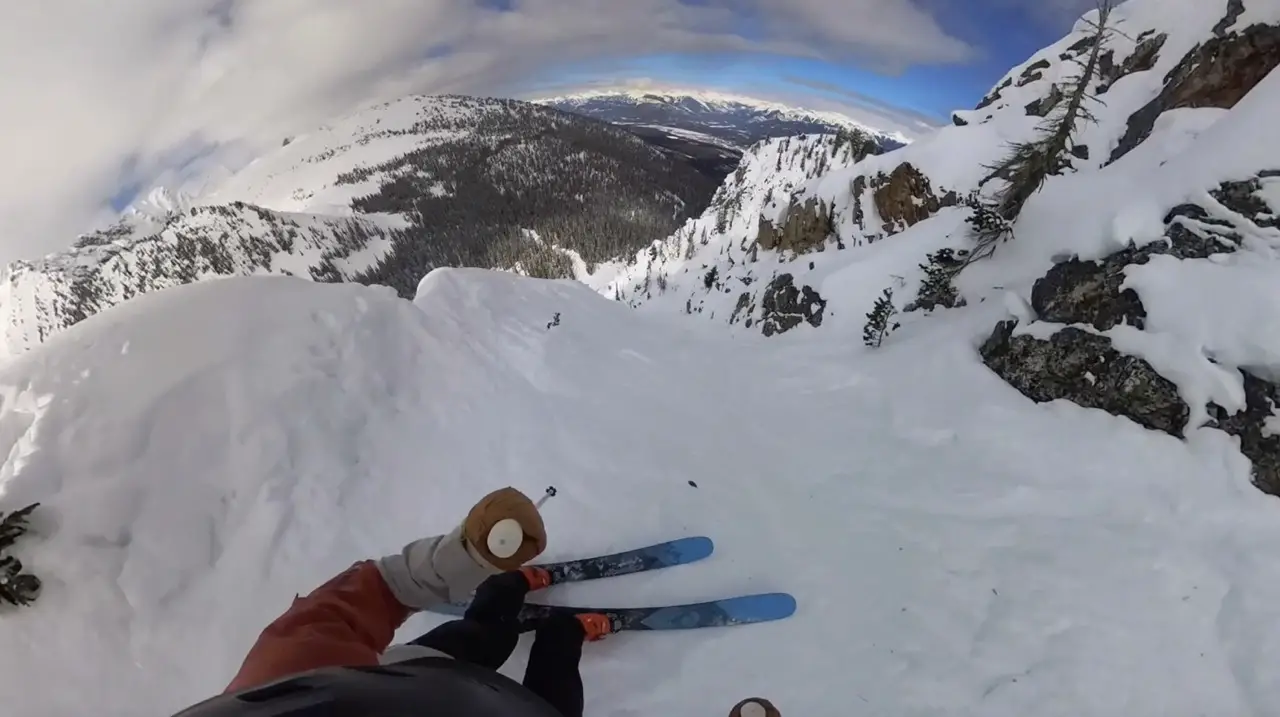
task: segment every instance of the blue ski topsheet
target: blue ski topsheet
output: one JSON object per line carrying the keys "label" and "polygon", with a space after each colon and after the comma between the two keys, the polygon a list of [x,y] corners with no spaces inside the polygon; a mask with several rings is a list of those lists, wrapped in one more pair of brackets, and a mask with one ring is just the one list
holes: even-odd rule
{"label": "blue ski topsheet", "polygon": [[696,536],[656,544],[646,547],[613,554],[547,564],[542,566],[551,572],[552,585],[618,576],[690,563],[710,557],[715,547],[710,537]]}
{"label": "blue ski topsheet", "polygon": [[[526,603],[520,612],[519,621],[523,631],[535,630],[539,624],[555,614],[601,613],[609,616],[616,630],[668,630],[731,626],[781,620],[793,615],[798,607],[795,598],[787,593],[766,593],[680,605],[626,608],[597,608],[570,606],[554,606]],[[446,604],[433,611],[461,616],[467,608],[454,604]]]}

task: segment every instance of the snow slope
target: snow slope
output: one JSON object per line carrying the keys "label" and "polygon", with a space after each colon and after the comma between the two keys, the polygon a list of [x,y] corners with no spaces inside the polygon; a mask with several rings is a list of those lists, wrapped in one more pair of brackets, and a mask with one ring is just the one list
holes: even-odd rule
{"label": "snow slope", "polygon": [[[695,566],[559,589],[549,599],[640,605],[781,588],[798,596],[799,613],[783,623],[682,633],[621,635],[585,650],[588,715],[720,715],[746,694],[766,695],[792,715],[1264,715],[1280,700],[1280,556],[1280,509],[1249,486],[1247,466],[1229,439],[1215,431],[1196,432],[1184,443],[1094,410],[1031,403],[978,363],[970,336],[1003,312],[995,305],[972,308],[957,321],[903,329],[901,340],[874,353],[835,333],[782,342],[714,332],[629,310],[573,282],[548,282],[477,270],[438,270],[425,279],[413,304],[383,289],[269,277],[230,279],[158,291],[88,319],[0,369],[0,430],[8,456],[0,472],[4,507],[44,502],[42,530],[18,554],[48,585],[38,603],[0,618],[0,700],[11,713],[32,716],[166,714],[222,688],[260,628],[293,598],[356,559],[381,554],[422,533],[450,529],[478,495],[507,483],[535,493],[554,482],[561,494],[545,507],[553,558],[590,554],[698,532],[716,537],[717,555]],[[406,639],[439,619],[419,615],[400,634]],[[526,647],[506,669],[519,675]]]}
{"label": "snow slope", "polygon": [[474,98],[447,96],[412,96],[350,114],[313,132],[289,138],[281,148],[257,160],[199,198],[203,202],[213,204],[241,201],[283,211],[351,214],[351,199],[376,192],[385,176],[373,171],[363,181],[352,183],[338,181],[343,173],[372,168],[390,159],[472,134],[485,115],[504,110],[489,101]]}

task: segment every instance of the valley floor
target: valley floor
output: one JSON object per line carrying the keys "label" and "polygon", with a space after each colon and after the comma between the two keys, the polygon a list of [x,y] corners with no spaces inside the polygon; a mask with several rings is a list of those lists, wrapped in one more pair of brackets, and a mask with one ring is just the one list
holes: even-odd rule
{"label": "valley floor", "polygon": [[[1186,443],[1074,404],[1033,404],[982,366],[974,347],[1004,312],[995,301],[906,326],[874,353],[851,334],[798,335],[772,341],[631,311],[574,282],[544,282],[484,271],[440,270],[425,279],[414,304],[378,288],[260,277],[200,283],[147,295],[84,322],[0,369],[3,506],[42,501],[47,521],[19,555],[47,584],[38,604],[0,616],[0,705],[23,716],[167,714],[222,688],[261,628],[294,598],[356,559],[381,555],[420,535],[450,529],[481,494],[508,483],[536,495],[553,483],[560,494],[544,507],[552,559],[593,554],[696,533],[716,539],[716,556],[696,565],[557,589],[548,599],[578,603],[649,604],[778,590],[795,593],[800,609],[790,620],[765,625],[660,634],[624,634],[586,649],[587,714],[721,716],[743,696],[768,696],[790,717],[829,715],[1139,716],[1267,714],[1280,702],[1280,504],[1251,487],[1247,461],[1220,431],[1193,431]],[[405,640],[440,619],[419,615],[401,631]],[[521,673],[527,642],[507,670]]]}

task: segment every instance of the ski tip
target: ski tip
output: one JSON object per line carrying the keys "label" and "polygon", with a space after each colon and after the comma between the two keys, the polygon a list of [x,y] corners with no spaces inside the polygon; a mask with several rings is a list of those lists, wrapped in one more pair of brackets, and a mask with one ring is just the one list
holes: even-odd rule
{"label": "ski tip", "polygon": [[710,537],[702,536],[695,536],[671,541],[670,547],[677,557],[678,562],[691,562],[709,557],[714,552],[714,543]]}
{"label": "ski tip", "polygon": [[736,620],[747,622],[757,622],[783,619],[794,615],[798,606],[795,597],[787,593],[767,593],[733,598],[721,602],[721,607]]}

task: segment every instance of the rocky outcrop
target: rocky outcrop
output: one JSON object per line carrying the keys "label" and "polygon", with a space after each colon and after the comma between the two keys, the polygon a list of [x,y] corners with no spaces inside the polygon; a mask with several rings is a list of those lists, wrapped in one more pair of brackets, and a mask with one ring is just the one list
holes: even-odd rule
{"label": "rocky outcrop", "polygon": [[858,226],[859,229],[865,231],[865,212],[863,208],[862,200],[867,184],[867,177],[864,175],[858,175],[851,183],[851,192],[854,223]]}
{"label": "rocky outcrop", "polygon": [[1052,65],[1047,59],[1043,59],[1025,68],[1017,81],[1016,86],[1021,87],[1043,78],[1043,70],[1047,69]]}
{"label": "rocky outcrop", "polygon": [[883,224],[882,229],[887,235],[900,232],[932,216],[942,207],[957,205],[958,199],[954,192],[945,192],[941,198],[935,194],[929,179],[911,164],[903,162],[888,175],[881,173],[871,180],[870,186],[873,191],[873,200]]}
{"label": "rocky outcrop", "polygon": [[[1185,220],[1190,219],[1198,229],[1209,215],[1197,205],[1184,205],[1170,212],[1166,219],[1166,239],[1137,248],[1132,247],[1112,254],[1101,261],[1082,261],[1072,259],[1058,263],[1033,286],[1031,303],[1038,317],[1047,321],[1065,324],[1087,324],[1102,332],[1122,323],[1143,329],[1146,311],[1135,291],[1121,288],[1125,280],[1125,271],[1128,266],[1146,264],[1153,255],[1167,254],[1182,259],[1203,259],[1215,254],[1236,251],[1236,245],[1226,237],[1200,228],[1201,235],[1187,228]],[[1222,225],[1209,224],[1220,230]]]}
{"label": "rocky outcrop", "polygon": [[1210,415],[1215,418],[1210,425],[1239,438],[1242,453],[1252,461],[1254,482],[1258,488],[1269,494],[1280,496],[1280,432],[1274,428],[1275,421],[1280,420],[1277,410],[1280,405],[1280,386],[1262,379],[1246,371],[1242,371],[1246,401],[1246,409],[1234,415],[1227,415],[1225,410],[1214,404],[1210,405]]}
{"label": "rocky outcrop", "polygon": [[807,285],[797,289],[792,275],[788,273],[776,276],[764,290],[761,303],[762,313],[760,322],[763,335],[768,337],[783,333],[805,323],[815,327],[821,326],[827,302],[817,292]]}
{"label": "rocky outcrop", "polygon": [[1261,179],[1271,177],[1280,177],[1280,169],[1261,172],[1258,177],[1246,181],[1226,182],[1210,193],[1216,200],[1229,209],[1245,217],[1258,226],[1280,229],[1280,207],[1270,207],[1260,194],[1262,187]]}
{"label": "rocky outcrop", "polygon": [[1221,37],[1234,25],[1245,10],[1243,0],[1228,0],[1228,5],[1226,13],[1222,19],[1216,24],[1213,30],[1214,35]]}
{"label": "rocky outcrop", "polygon": [[1139,41],[1135,50],[1123,63],[1116,65],[1114,61],[1114,51],[1108,51],[1100,57],[1099,72],[1102,81],[1097,90],[1097,94],[1104,94],[1120,79],[1133,73],[1148,71],[1154,68],[1159,59],[1159,53],[1168,38],[1167,32],[1156,35],[1151,34]]}
{"label": "rocky outcrop", "polygon": [[1051,85],[1049,92],[1045,96],[1026,105],[1025,110],[1029,116],[1046,117],[1065,99],[1065,94],[1057,83]]}
{"label": "rocky outcrop", "polygon": [[1230,109],[1280,63],[1280,26],[1256,24],[1242,31],[1214,38],[1192,49],[1166,77],[1161,94],[1129,118],[1127,130],[1108,161],[1113,162],[1124,156],[1149,136],[1158,117],[1170,109],[1211,107]]}
{"label": "rocky outcrop", "polygon": [[[1223,206],[1214,208],[1218,215],[1194,203],[1176,207],[1165,217],[1165,239],[1139,248],[1131,246],[1097,261],[1066,260],[1058,263],[1032,287],[1031,305],[1037,319],[1061,325],[1086,325],[1102,332],[1123,324],[1143,330],[1147,313],[1136,291],[1122,289],[1127,267],[1147,263],[1153,255],[1165,254],[1185,260],[1203,260],[1215,254],[1237,250],[1241,229],[1247,224],[1273,227],[1277,212],[1259,195],[1263,179],[1280,174],[1269,171],[1249,180],[1226,182],[1209,193]],[[980,350],[984,363],[1030,399],[1041,402],[1065,399],[1087,407],[1098,408],[1180,438],[1184,436],[1191,411],[1172,382],[1162,376],[1147,361],[1118,352],[1107,337],[1082,328],[1065,326],[1044,339],[1028,334],[1014,335],[1017,321],[999,323]],[[1239,438],[1241,450],[1253,463],[1254,483],[1263,491],[1280,496],[1280,396],[1280,386],[1242,369],[1246,400],[1246,409],[1232,415],[1213,403],[1206,407],[1212,420],[1207,424]]]}
{"label": "rocky outcrop", "polygon": [[1012,85],[1014,80],[1012,77],[1006,79],[981,100],[974,110],[981,110],[993,104],[1000,99],[1002,91]]}
{"label": "rocky outcrop", "polygon": [[759,221],[756,243],[763,250],[785,250],[801,254],[813,251],[824,251],[827,239],[834,233],[835,229],[831,208],[823,201],[813,198],[807,199],[802,205],[796,204],[794,199],[782,218],[779,226],[774,226],[773,222],[763,217]]}
{"label": "rocky outcrop", "polygon": [[1110,339],[1075,328],[1064,328],[1045,340],[1026,335],[1013,336],[1017,321],[1000,322],[979,351],[987,366],[1030,399],[1043,403],[1064,398],[1084,407],[1102,409],[1114,415],[1128,417],[1143,426],[1182,437],[1190,410],[1179,396],[1176,385],[1163,377],[1146,361],[1120,353],[1112,347]]}

